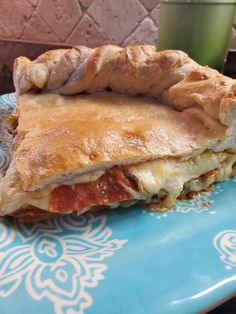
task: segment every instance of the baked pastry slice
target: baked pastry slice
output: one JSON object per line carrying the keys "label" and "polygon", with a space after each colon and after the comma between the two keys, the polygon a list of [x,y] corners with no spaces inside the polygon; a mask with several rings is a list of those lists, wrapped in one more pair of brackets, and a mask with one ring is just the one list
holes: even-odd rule
{"label": "baked pastry slice", "polygon": [[127,207],[136,203],[154,210],[162,210],[171,208],[177,198],[190,197],[193,193],[208,189],[214,182],[223,181],[234,174],[236,157],[236,82],[212,69],[198,65],[183,52],[170,50],[157,52],[153,46],[136,46],[124,48],[109,45],[91,49],[79,46],[66,50],[49,51],[32,62],[23,56],[15,60],[14,81],[17,94],[17,103],[18,125],[14,139],[12,160],[6,173],[0,184],[0,213],[17,217],[26,222],[35,222],[59,214],[79,213],[104,208]]}

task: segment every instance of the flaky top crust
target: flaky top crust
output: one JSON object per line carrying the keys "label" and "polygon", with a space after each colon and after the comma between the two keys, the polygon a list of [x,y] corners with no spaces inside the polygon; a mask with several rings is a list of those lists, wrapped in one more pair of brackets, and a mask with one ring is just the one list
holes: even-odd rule
{"label": "flaky top crust", "polygon": [[[34,61],[21,57],[15,60],[14,79],[20,113],[14,152],[14,164],[24,190],[34,190],[53,181],[60,180],[62,176],[74,171],[78,174],[119,164],[134,163],[157,158],[180,157],[190,157],[207,149],[218,151],[226,149],[236,150],[236,136],[235,127],[236,117],[235,100],[236,84],[234,80],[222,75],[215,70],[199,65],[182,52],[170,50],[157,52],[155,46],[132,46],[125,48],[109,45],[92,49],[81,46],[47,52]],[[106,90],[112,92],[99,92]]]}
{"label": "flaky top crust", "polygon": [[52,94],[41,94],[37,95],[29,94],[23,95],[19,98],[20,104],[20,113],[18,131],[16,139],[14,156],[17,170],[19,171],[25,189],[35,189],[38,183],[60,180],[57,176],[68,171],[75,171],[79,174],[99,168],[103,169],[119,164],[136,163],[141,161],[170,156],[182,156],[192,154],[197,150],[202,150],[225,137],[227,128],[218,121],[211,118],[200,108],[190,108],[183,111],[177,111],[168,106],[159,104],[156,100],[151,98],[130,96],[105,92],[101,92],[91,95],[63,96]]}

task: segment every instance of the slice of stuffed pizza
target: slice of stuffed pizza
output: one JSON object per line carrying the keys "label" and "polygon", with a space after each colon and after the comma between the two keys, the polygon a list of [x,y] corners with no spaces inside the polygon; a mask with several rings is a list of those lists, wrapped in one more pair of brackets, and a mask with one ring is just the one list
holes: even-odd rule
{"label": "slice of stuffed pizza", "polygon": [[124,48],[109,45],[92,49],[80,46],[70,49],[50,51],[42,55],[34,61],[21,57],[15,60],[14,79],[17,96],[17,107],[14,113],[19,121],[13,143],[12,159],[8,169],[0,184],[0,214],[18,217],[22,222],[36,222],[60,214],[79,213],[106,208],[126,207],[136,204],[155,210],[163,210],[171,208],[176,199],[192,197],[195,193],[209,189],[213,183],[225,180],[234,175],[236,158],[236,81],[222,75],[215,70],[197,64],[181,51],[165,51],[157,52],[154,46],[136,46]]}

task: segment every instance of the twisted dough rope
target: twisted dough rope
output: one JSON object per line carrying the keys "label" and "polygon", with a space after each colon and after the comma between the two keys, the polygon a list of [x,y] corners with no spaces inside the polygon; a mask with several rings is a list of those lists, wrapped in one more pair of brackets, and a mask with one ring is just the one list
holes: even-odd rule
{"label": "twisted dough rope", "polygon": [[20,57],[15,60],[13,77],[17,95],[30,91],[47,91],[67,95],[73,95],[84,92],[91,93],[109,88],[115,92],[136,95],[144,95],[154,97],[178,110],[183,110],[199,104],[207,114],[216,119],[220,119],[223,123],[230,124],[235,114],[230,114],[231,109],[236,111],[236,81],[221,74],[217,71],[197,64],[182,51],[168,50],[157,52],[156,48],[150,45],[134,46],[123,48],[111,45],[106,45],[92,49],[82,46],[77,46],[70,49],[59,49],[46,52],[33,61],[25,57]]}
{"label": "twisted dough rope", "polygon": [[77,46],[70,49],[61,49],[49,51],[38,57],[34,62],[25,57],[20,57],[15,60],[14,69],[14,82],[17,93],[21,94],[31,90],[44,90],[58,93],[64,95],[72,95],[84,92],[91,93],[108,88],[115,92],[131,94],[140,94],[150,96],[157,97],[167,88],[180,81],[192,70],[200,66],[187,56],[184,52],[169,50],[157,52],[155,47],[147,45],[139,46],[132,46],[124,48],[111,45],[107,45],[92,49],[82,46]]}

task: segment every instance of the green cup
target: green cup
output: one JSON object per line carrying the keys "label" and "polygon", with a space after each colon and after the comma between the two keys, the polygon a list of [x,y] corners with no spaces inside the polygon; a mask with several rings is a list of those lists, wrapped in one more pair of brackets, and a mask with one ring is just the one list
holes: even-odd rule
{"label": "green cup", "polygon": [[157,46],[158,50],[171,49],[177,49],[185,51],[187,54],[197,62],[203,65],[208,65],[219,70],[223,67],[230,36],[234,17],[236,0],[168,0],[162,0],[160,6],[159,30]]}

